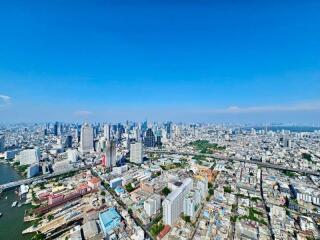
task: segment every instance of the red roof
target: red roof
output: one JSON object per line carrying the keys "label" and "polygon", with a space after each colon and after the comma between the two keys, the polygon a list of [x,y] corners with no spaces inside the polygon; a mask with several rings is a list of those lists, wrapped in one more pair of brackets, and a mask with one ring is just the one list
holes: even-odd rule
{"label": "red roof", "polygon": [[60,194],[50,194],[49,198],[50,197],[51,198],[55,198],[64,197],[64,195]]}
{"label": "red roof", "polygon": [[96,178],[98,177],[94,177],[90,179],[89,182],[92,182],[90,183],[95,184],[100,183],[100,179]]}
{"label": "red roof", "polygon": [[171,229],[172,228],[168,225],[165,225],[163,229],[159,234],[158,236],[160,239],[164,237]]}
{"label": "red roof", "polygon": [[83,183],[79,185],[78,189],[87,189],[88,187],[88,185],[84,183]]}

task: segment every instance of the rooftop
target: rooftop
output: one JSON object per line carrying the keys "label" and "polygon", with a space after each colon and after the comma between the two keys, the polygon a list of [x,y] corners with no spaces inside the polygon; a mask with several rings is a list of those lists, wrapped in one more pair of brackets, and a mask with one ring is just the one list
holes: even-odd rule
{"label": "rooftop", "polygon": [[99,213],[99,216],[100,222],[105,233],[109,232],[110,230],[119,226],[121,219],[121,217],[115,208],[109,208],[109,209],[103,212]]}

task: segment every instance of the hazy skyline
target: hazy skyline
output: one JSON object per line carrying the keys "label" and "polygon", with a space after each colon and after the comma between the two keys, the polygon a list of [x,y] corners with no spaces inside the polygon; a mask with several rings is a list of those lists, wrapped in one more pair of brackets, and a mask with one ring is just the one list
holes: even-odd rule
{"label": "hazy skyline", "polygon": [[27,2],[12,1],[0,4],[0,121],[1,122],[82,121],[86,119],[92,121],[122,121],[127,119],[140,120],[168,120],[188,122],[245,122],[252,123],[275,122],[320,123],[320,31],[319,1],[300,2],[286,1],[275,3],[249,1],[238,3],[231,1],[216,4],[211,1],[172,1],[156,2],[140,1],[133,3],[126,1],[120,3],[116,1],[31,1]]}

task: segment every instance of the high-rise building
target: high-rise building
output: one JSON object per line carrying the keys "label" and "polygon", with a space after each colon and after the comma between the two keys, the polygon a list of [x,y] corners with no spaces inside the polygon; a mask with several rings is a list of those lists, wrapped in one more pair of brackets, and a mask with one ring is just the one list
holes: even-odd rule
{"label": "high-rise building", "polygon": [[188,178],[183,181],[182,185],[170,193],[163,202],[162,204],[163,208],[163,218],[164,224],[168,225],[172,225],[176,222],[180,215],[183,211],[184,201],[185,196],[189,193],[192,188],[193,184],[193,180],[190,178]]}
{"label": "high-rise building", "polygon": [[183,206],[184,211],[184,215],[189,216],[193,221],[195,218],[196,213],[199,208],[201,200],[200,193],[201,192],[197,189],[193,190],[192,190],[185,196]]}
{"label": "high-rise building", "polygon": [[70,136],[69,134],[66,138],[65,144],[66,148],[72,148],[72,142],[73,142],[71,134]]}
{"label": "high-rise building", "polygon": [[109,124],[105,124],[104,127],[104,136],[107,141],[109,141],[111,138],[111,126]]}
{"label": "high-rise building", "polygon": [[35,163],[37,164],[33,164],[27,168],[27,178],[30,178],[35,176],[39,174],[39,164]]}
{"label": "high-rise building", "polygon": [[154,195],[147,199],[144,203],[144,209],[149,217],[150,217],[156,213],[160,208],[161,204],[161,199],[159,195],[155,194]]}
{"label": "high-rise building", "polygon": [[78,144],[80,141],[80,133],[78,127],[76,127],[75,130],[75,135],[74,133],[75,137],[75,140]]}
{"label": "high-rise building", "polygon": [[21,151],[18,158],[20,162],[20,165],[25,165],[38,164],[40,160],[40,149],[36,147],[37,148],[31,149],[29,149]]}
{"label": "high-rise building", "polygon": [[94,150],[93,141],[94,143],[93,134],[93,130],[91,126],[87,123],[85,123],[81,128],[80,145],[80,151],[83,152],[93,152]]}
{"label": "high-rise building", "polygon": [[292,144],[291,139],[285,138],[283,142],[283,146],[286,148],[291,148],[292,146]]}
{"label": "high-rise building", "polygon": [[134,130],[134,136],[136,140],[136,141],[140,142],[141,140],[141,135],[139,127],[136,127]]}
{"label": "high-rise building", "polygon": [[130,162],[133,162],[138,164],[142,164],[143,162],[143,147],[141,142],[130,143]]}
{"label": "high-rise building", "polygon": [[103,165],[108,169],[112,169],[112,167],[116,166],[116,142],[113,140],[111,140],[106,142],[105,151],[103,159]]}
{"label": "high-rise building", "polygon": [[166,138],[170,139],[171,137],[171,127],[172,123],[171,122],[167,122],[165,125],[166,134]]}
{"label": "high-rise building", "polygon": [[54,124],[53,131],[54,136],[58,136],[59,134],[59,130],[60,132],[59,128],[60,130],[59,122],[55,122]]}
{"label": "high-rise building", "polygon": [[144,143],[145,147],[155,147],[155,137],[153,132],[151,128],[149,128],[146,132],[146,134],[144,139]]}
{"label": "high-rise building", "polygon": [[0,152],[4,152],[5,148],[5,136],[4,135],[0,135]]}
{"label": "high-rise building", "polygon": [[197,183],[197,187],[200,191],[201,195],[201,198],[204,199],[207,197],[208,191],[208,179],[204,177],[202,177],[201,180],[200,179]]}
{"label": "high-rise building", "polygon": [[155,146],[160,147],[162,146],[161,138],[162,136],[161,137],[161,132],[159,129],[156,133],[156,139]]}
{"label": "high-rise building", "polygon": [[147,121],[146,121],[142,123],[141,126],[141,130],[143,133],[147,130],[148,126],[148,125]]}

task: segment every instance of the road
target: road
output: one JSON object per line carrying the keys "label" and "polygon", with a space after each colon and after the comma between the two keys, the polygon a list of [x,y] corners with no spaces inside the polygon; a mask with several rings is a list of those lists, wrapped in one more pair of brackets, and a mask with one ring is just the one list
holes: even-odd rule
{"label": "road", "polygon": [[311,175],[320,176],[320,172],[316,172],[307,170],[301,169],[292,168],[274,164],[256,161],[242,159],[238,158],[222,156],[217,154],[204,154],[200,153],[182,152],[176,151],[156,150],[146,150],[146,153],[150,153],[169,154],[190,155],[194,156],[198,156],[211,157],[217,159],[229,161],[234,161],[243,162],[251,164],[255,164],[266,168],[270,168],[279,170],[283,170],[300,173],[303,174],[307,174]]}
{"label": "road", "polygon": [[268,211],[266,202],[264,196],[263,190],[263,186],[262,182],[263,183],[262,171],[261,169],[260,176],[260,190],[262,201],[264,205],[265,211],[267,215],[268,222],[268,226],[271,236],[272,239],[274,240],[275,238],[272,226],[271,221],[270,215]]}
{"label": "road", "polygon": [[78,168],[72,170],[68,170],[50,174],[38,176],[36,177],[24,179],[0,185],[0,193],[3,191],[18,187],[19,186],[25,184],[30,184],[34,182],[41,181],[47,179],[48,179],[61,175],[71,172],[75,172],[81,170],[87,169],[91,167],[89,166],[86,167]]}

